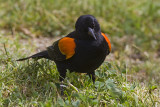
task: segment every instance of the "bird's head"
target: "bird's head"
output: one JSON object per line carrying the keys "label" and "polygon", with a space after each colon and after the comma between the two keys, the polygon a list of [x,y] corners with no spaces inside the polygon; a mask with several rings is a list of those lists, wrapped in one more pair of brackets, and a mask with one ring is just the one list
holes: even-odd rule
{"label": "bird's head", "polygon": [[96,34],[101,32],[100,29],[99,23],[98,22],[94,16],[90,15],[83,15],[79,17],[75,25],[76,31],[80,32],[84,34],[90,38],[94,39],[95,41],[97,39]]}

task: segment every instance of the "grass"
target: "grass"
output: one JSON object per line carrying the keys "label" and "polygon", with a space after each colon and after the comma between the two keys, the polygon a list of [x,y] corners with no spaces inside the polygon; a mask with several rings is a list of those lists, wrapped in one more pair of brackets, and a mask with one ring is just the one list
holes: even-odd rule
{"label": "grass", "polygon": [[[133,1],[125,0],[100,0],[102,1],[94,0],[83,0],[79,1],[63,0],[19,0],[20,1],[14,0],[10,1],[4,0],[0,0],[0,58],[0,106],[64,106],[135,106],[160,106],[160,84],[160,72],[159,74],[160,69],[159,65],[160,61],[160,29],[159,31],[160,23],[160,4],[159,0],[143,0],[139,1],[137,0]],[[67,72],[67,77],[64,82],[65,88],[65,95],[60,97],[60,89],[59,74],[54,63],[47,60],[40,60],[38,61],[32,60],[21,62],[15,62],[16,59],[30,55],[38,49],[42,50],[46,45],[50,45],[52,41],[51,38],[65,35],[73,30],[76,19],[83,14],[92,14],[97,18],[101,26],[103,32],[108,33],[112,44],[112,53],[107,58],[101,67],[96,70],[96,84],[92,83],[89,77],[84,74],[71,73]]]}

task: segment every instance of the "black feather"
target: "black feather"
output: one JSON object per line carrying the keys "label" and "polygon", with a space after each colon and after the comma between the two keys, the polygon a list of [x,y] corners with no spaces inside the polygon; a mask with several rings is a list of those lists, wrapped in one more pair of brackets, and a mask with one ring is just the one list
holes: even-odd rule
{"label": "black feather", "polygon": [[48,54],[48,53],[45,49],[45,51],[40,52],[28,57],[16,60],[17,61],[21,61],[26,60],[31,58],[35,59],[39,59],[43,58],[50,59],[51,61],[51,59]]}

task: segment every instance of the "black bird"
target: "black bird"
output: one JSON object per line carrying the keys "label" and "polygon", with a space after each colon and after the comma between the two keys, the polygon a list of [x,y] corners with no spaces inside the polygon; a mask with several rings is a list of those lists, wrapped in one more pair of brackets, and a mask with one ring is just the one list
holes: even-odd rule
{"label": "black bird", "polygon": [[37,59],[45,58],[51,60],[55,62],[58,69],[58,71],[60,75],[60,81],[63,81],[66,75],[67,69],[71,72],[87,73],[93,81],[94,83],[95,81],[95,71],[103,62],[108,54],[110,53],[111,49],[111,45],[109,40],[105,34],[101,32],[100,26],[98,22],[94,16],[90,15],[81,15],[76,22],[75,27],[75,31],[71,32],[67,36],[60,39],[55,42],[45,50],[43,51],[28,57],[21,59],[16,60],[18,61],[22,61],[30,58]]}

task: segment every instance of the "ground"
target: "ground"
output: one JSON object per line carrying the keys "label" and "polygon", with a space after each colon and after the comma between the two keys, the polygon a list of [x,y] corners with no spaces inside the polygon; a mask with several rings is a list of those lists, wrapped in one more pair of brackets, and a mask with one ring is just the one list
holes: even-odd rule
{"label": "ground", "polygon": [[[159,0],[124,1],[120,0],[103,0],[100,2],[97,0],[82,0],[78,2],[67,0],[64,2],[61,0],[56,1],[48,0],[44,1],[40,0],[35,1],[31,0],[23,0],[19,1],[14,0],[10,1],[0,1],[0,70],[0,106],[65,106],[119,106],[160,106],[160,65],[159,67],[160,59],[160,11]],[[28,56],[45,49],[46,47],[50,45],[56,40],[64,36],[73,30],[76,19],[83,14],[92,14],[97,18],[101,26],[102,32],[108,35],[112,45],[112,51],[103,64],[96,71],[96,81],[94,85],[86,74],[72,73],[67,72],[67,76],[64,82],[65,92],[64,96],[60,96],[60,88],[59,75],[56,66],[53,62],[44,59],[36,61],[37,60],[29,60],[22,62],[17,62],[16,59]]]}

